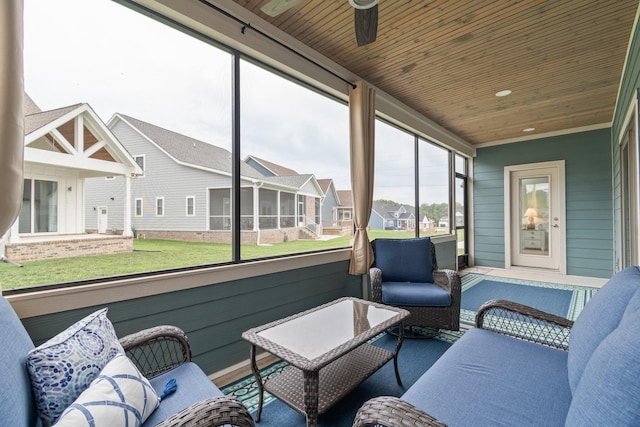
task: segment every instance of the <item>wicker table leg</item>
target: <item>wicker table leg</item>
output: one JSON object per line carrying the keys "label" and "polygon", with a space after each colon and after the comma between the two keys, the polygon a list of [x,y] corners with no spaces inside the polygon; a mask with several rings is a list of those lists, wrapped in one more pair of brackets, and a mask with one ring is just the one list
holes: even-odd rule
{"label": "wicker table leg", "polygon": [[258,386],[259,394],[259,399],[258,408],[255,420],[257,422],[261,421],[260,420],[263,404],[264,385],[263,384],[258,366],[256,360],[256,346],[252,344],[250,349],[251,365],[251,369],[255,377]]}
{"label": "wicker table leg", "polygon": [[398,365],[398,357],[399,351],[402,345],[404,337],[404,327],[402,323],[400,323],[399,330],[398,339],[396,345],[395,351],[393,356],[395,373],[398,384],[398,385],[402,386],[401,379],[399,374]]}
{"label": "wicker table leg", "polygon": [[304,410],[306,417],[307,427],[316,427],[318,418],[319,406],[319,371],[303,371],[304,377]]}

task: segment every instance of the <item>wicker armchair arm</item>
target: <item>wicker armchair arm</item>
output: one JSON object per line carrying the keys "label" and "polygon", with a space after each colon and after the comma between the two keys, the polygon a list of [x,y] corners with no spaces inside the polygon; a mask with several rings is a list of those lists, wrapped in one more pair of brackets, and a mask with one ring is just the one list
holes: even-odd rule
{"label": "wicker armchair arm", "polygon": [[456,271],[447,269],[442,269],[440,270],[434,270],[433,273],[434,279],[434,283],[446,290],[451,294],[461,295],[461,282],[459,274]]}
{"label": "wicker armchair arm", "polygon": [[371,290],[372,294],[371,297],[373,301],[381,303],[382,301],[382,270],[376,267],[371,267],[369,271],[371,284]]}
{"label": "wicker armchair arm", "polygon": [[156,427],[183,426],[205,426],[212,427],[228,425],[240,427],[255,427],[254,421],[247,409],[234,397],[225,396],[223,397],[215,397],[201,401],[196,403],[156,425]]}
{"label": "wicker armchair arm", "polygon": [[446,425],[417,408],[411,404],[397,397],[385,396],[381,396],[369,400],[359,409],[354,420],[353,427],[362,427],[383,426],[387,427],[406,426],[422,426],[426,427],[431,426],[442,427]]}
{"label": "wicker armchair arm", "polygon": [[151,378],[191,360],[191,350],[185,333],[178,327],[167,325],[162,325],[143,330],[126,336],[119,340],[124,349],[126,354],[134,363],[145,377]]}
{"label": "wicker armchair arm", "polygon": [[570,332],[574,322],[568,319],[525,305],[511,301],[503,300],[491,300],[484,303],[479,309],[476,315],[476,327],[536,343],[568,351],[568,343]]}

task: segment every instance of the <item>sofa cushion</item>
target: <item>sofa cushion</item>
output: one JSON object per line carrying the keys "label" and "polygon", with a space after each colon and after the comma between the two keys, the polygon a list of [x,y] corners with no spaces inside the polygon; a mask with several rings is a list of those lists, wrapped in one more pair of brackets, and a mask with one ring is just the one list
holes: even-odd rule
{"label": "sofa cushion", "polygon": [[98,376],[62,414],[54,426],[83,427],[108,427],[116,425],[134,427],[140,426],[159,405],[159,398],[147,379],[143,376],[132,362],[123,354],[119,354],[110,360]]}
{"label": "sofa cushion", "polygon": [[575,392],[581,376],[592,354],[598,346],[619,324],[631,298],[640,286],[640,270],[636,267],[630,267],[613,276],[586,305],[573,325],[570,336],[569,345],[568,371],[569,381],[573,393]]}
{"label": "sofa cushion", "polygon": [[391,305],[430,307],[445,307],[451,305],[451,294],[439,286],[432,283],[394,282],[382,282],[382,302]]}
{"label": "sofa cushion", "polygon": [[29,352],[27,356],[27,363],[36,404],[40,417],[45,425],[51,425],[62,413],[91,383],[105,366],[116,354],[125,352],[119,342],[112,324],[107,317],[107,308],[95,312],[72,325],[64,331]]}
{"label": "sofa cushion", "polygon": [[567,417],[567,426],[582,426],[587,425],[640,426],[640,365],[640,334],[638,329],[640,325],[640,310],[636,309],[626,313],[618,328],[608,335],[594,351],[585,368],[573,396],[573,401]]}
{"label": "sofa cushion", "polygon": [[2,344],[0,348],[0,364],[4,367],[2,372],[3,384],[11,384],[10,387],[0,387],[0,414],[2,414],[2,424],[10,426],[35,426],[37,418],[37,413],[33,398],[29,376],[26,366],[26,354],[34,347],[33,343],[14,310],[4,297],[0,297],[0,340]]}
{"label": "sofa cushion", "polygon": [[375,264],[382,272],[382,282],[412,282],[433,283],[433,269],[430,237],[423,238],[401,239],[375,239],[374,250],[375,248]]}
{"label": "sofa cushion", "polygon": [[529,426],[563,426],[571,401],[571,394],[566,373],[567,352],[512,338],[474,327],[465,333],[438,361],[409,388],[402,398],[450,426],[494,426],[498,425]]}
{"label": "sofa cushion", "polygon": [[151,415],[143,425],[146,426],[153,426],[171,416],[179,412],[195,403],[212,397],[224,395],[197,365],[191,362],[188,362],[149,380],[158,395],[161,395],[164,388],[167,383],[171,378],[175,378],[177,387],[176,391],[162,399],[160,405]]}

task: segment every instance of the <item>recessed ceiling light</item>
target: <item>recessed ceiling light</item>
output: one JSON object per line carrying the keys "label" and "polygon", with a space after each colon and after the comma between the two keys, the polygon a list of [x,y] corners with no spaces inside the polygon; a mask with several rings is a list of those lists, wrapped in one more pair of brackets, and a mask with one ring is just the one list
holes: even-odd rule
{"label": "recessed ceiling light", "polygon": [[502,90],[500,91],[495,93],[495,96],[500,97],[502,97],[510,95],[513,92],[510,90]]}
{"label": "recessed ceiling light", "polygon": [[529,127],[524,129],[523,128],[523,132],[531,132],[535,130],[535,128],[533,127]]}

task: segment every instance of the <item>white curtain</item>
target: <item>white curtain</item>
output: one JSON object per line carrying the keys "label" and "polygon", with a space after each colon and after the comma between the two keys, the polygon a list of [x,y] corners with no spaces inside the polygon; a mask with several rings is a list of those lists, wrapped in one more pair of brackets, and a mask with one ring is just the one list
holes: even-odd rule
{"label": "white curtain", "polygon": [[0,5],[0,239],[14,222],[21,208],[23,181],[24,135],[24,119],[23,108],[24,88],[23,65],[23,0],[1,0]]}
{"label": "white curtain", "polygon": [[366,275],[374,259],[373,252],[366,232],[372,208],[374,173],[375,116],[375,89],[370,87],[365,82],[359,81],[355,89],[350,87],[350,98],[349,102],[350,112],[350,155],[351,181],[352,187],[355,231],[349,270],[349,274],[356,275]]}

